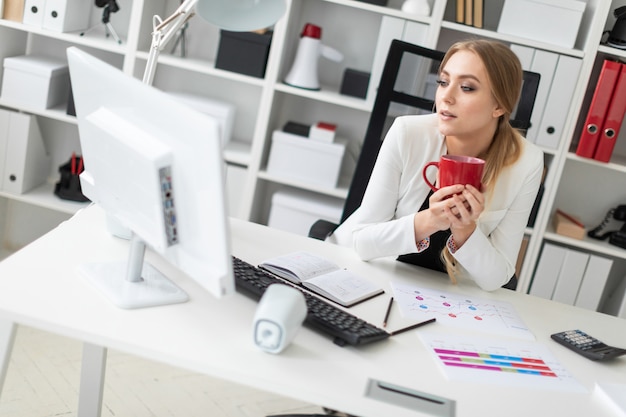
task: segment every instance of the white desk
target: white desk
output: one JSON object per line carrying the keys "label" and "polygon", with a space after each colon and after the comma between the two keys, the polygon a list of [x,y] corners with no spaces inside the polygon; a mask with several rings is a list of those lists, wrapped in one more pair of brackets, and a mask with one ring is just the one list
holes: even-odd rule
{"label": "white desk", "polygon": [[[254,264],[268,257],[298,249],[310,250],[335,261],[340,265],[379,281],[389,290],[389,280],[395,276],[409,276],[426,286],[449,292],[511,302],[536,337],[537,341],[547,346],[589,392],[585,394],[460,382],[448,380],[416,334],[424,329],[459,334],[464,332],[437,323],[393,337],[385,341],[362,347],[338,347],[328,338],[306,328],[300,331],[291,345],[281,355],[271,355],[257,349],[252,343],[251,326],[257,302],[238,294],[218,300],[200,289],[195,283],[173,271],[150,252],[145,258],[171,277],[190,294],[191,300],[184,304],[129,311],[116,308],[73,271],[79,262],[114,259],[126,256],[126,243],[107,234],[102,211],[91,206],[0,264],[0,317],[7,324],[0,327],[7,359],[12,341],[13,323],[22,324],[83,341],[86,345],[79,416],[98,415],[106,347],[120,351],[347,412],[363,417],[416,417],[424,413],[365,397],[366,382],[371,378],[456,401],[456,416],[510,416],[581,415],[610,416],[610,409],[593,392],[596,381],[626,384],[626,357],[611,363],[596,363],[574,354],[549,339],[549,334],[562,330],[580,328],[613,345],[626,346],[626,321],[610,316],[590,312],[505,290],[487,294],[468,282],[450,286],[445,276],[387,259],[367,263],[359,261],[351,250],[237,220],[231,220],[233,254]],[[380,296],[354,307],[350,311],[378,325],[382,322],[389,297]],[[397,309],[391,313],[390,330],[402,325]]]}

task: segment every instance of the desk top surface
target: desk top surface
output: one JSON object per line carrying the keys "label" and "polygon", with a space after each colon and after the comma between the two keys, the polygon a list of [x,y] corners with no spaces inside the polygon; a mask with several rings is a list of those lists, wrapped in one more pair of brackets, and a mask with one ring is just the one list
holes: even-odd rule
{"label": "desk top surface", "polygon": [[[597,382],[626,384],[626,357],[607,363],[593,362],[562,347],[550,339],[550,334],[563,330],[582,329],[610,345],[626,347],[626,320],[506,290],[486,293],[469,281],[451,285],[445,275],[386,259],[362,262],[348,249],[239,220],[231,219],[232,254],[255,265],[267,258],[297,250],[308,250],[323,256],[350,270],[379,282],[387,293],[353,307],[348,311],[380,327],[391,292],[390,282],[406,281],[441,292],[511,304],[535,337],[534,344],[548,349],[581,389],[582,393],[558,383],[546,387],[524,382],[518,386],[495,382],[481,370],[473,381],[460,380],[448,373],[419,334],[440,335],[443,339],[492,340],[494,335],[447,325],[439,322],[392,337],[388,340],[361,347],[338,347],[327,337],[306,328],[300,330],[290,346],[279,355],[262,352],[252,343],[252,322],[257,302],[237,293],[217,300],[191,280],[175,271],[159,257],[148,251],[146,259],[172,279],[190,295],[190,301],[182,304],[126,311],[115,307],[75,272],[81,262],[117,260],[126,258],[128,242],[110,236],[105,229],[104,215],[98,207],[90,206],[25,248],[0,263],[0,318],[125,352],[347,412],[362,417],[395,416],[421,416],[426,414],[391,400],[372,399],[365,393],[370,378],[408,390],[455,401],[456,416],[614,415],[606,402],[595,389]],[[412,322],[394,309],[387,328],[394,330]],[[497,336],[496,340],[505,344],[529,343],[524,340]]]}

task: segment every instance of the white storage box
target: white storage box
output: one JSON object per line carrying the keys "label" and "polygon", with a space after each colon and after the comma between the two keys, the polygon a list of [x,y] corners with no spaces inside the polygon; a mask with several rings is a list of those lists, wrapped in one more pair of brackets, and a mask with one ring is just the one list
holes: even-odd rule
{"label": "white storage box", "polygon": [[501,33],[513,35],[569,48],[573,48],[575,44],[586,3],[582,1],[570,0],[505,0],[497,31]]}
{"label": "white storage box", "polygon": [[92,6],[92,2],[85,0],[45,0],[45,14],[43,20],[43,29],[59,32],[67,32],[83,30],[88,28],[91,10]]}
{"label": "white storage box", "polygon": [[33,115],[0,109],[0,175],[0,187],[3,191],[14,194],[22,194],[44,183],[50,172],[51,158],[47,150],[37,122],[37,118]]}
{"label": "white storage box", "polygon": [[234,122],[235,112],[235,106],[230,103],[198,95],[185,93],[173,92],[169,92],[170,95],[184,104],[200,112],[213,117],[217,120],[220,132],[220,138],[222,142],[222,146],[225,146],[231,139]]}
{"label": "white storage box", "polygon": [[29,55],[24,56],[8,57],[4,59],[4,71],[1,97],[11,104],[22,105],[29,108],[42,109],[49,108],[66,101],[69,95],[69,75],[67,62],[50,57]]}
{"label": "white storage box", "polygon": [[298,190],[284,189],[274,193],[272,197],[272,202],[268,224],[271,227],[295,233],[300,235],[307,236],[310,228],[318,219],[330,221],[336,223],[340,221],[343,208],[343,203],[340,199]]}
{"label": "white storage box", "polygon": [[46,0],[25,0],[24,10],[23,15],[23,19],[22,23],[25,25],[35,26],[40,28],[43,27],[43,23],[45,10],[45,6]]}
{"label": "white storage box", "polygon": [[269,174],[285,176],[290,179],[294,179],[329,187],[335,187],[338,181],[344,156],[346,152],[346,140],[338,139],[333,143],[326,143],[309,139],[301,136],[280,131],[274,131],[272,141],[267,170]]}

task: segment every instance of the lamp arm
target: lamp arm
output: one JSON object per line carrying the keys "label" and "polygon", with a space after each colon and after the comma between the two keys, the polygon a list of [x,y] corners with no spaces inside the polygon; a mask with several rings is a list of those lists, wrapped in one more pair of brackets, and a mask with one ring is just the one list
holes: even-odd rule
{"label": "lamp arm", "polygon": [[193,9],[198,0],[185,0],[171,16],[164,20],[157,16],[153,16],[153,27],[152,40],[144,74],[142,81],[146,84],[152,85],[156,69],[159,54],[182,27],[194,14]]}

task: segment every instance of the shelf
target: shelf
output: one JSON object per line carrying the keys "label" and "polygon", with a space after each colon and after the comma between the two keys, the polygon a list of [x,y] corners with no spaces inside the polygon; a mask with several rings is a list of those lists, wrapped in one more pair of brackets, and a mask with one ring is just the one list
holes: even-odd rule
{"label": "shelf", "polygon": [[321,194],[344,199],[347,197],[348,189],[349,179],[345,178],[341,178],[339,182],[339,186],[335,188],[330,188],[302,181],[288,179],[283,177],[270,174],[266,171],[259,171],[258,177],[268,181],[307,190]]}
{"label": "shelf", "polygon": [[101,29],[95,29],[84,36],[80,36],[80,31],[74,32],[64,32],[66,33],[52,31],[11,21],[0,19],[0,27],[5,27],[37,35],[70,43],[77,46],[85,46],[122,55],[128,53],[129,49],[124,39],[122,39],[122,44],[118,43],[111,38],[106,38],[103,25]]}
{"label": "shelf", "polygon": [[71,124],[77,125],[77,118],[66,113],[67,103],[64,103],[48,109],[43,109],[14,104],[6,100],[0,99],[0,106],[14,109],[15,110],[31,114],[41,116]]}
{"label": "shelf", "polygon": [[626,60],[626,50],[621,49],[613,47],[606,45],[600,45],[598,48],[598,52],[603,53],[608,55],[612,55],[615,57],[621,58],[625,60]]}
{"label": "shelf", "polygon": [[90,202],[83,203],[65,200],[61,199],[54,194],[54,189],[55,185],[52,183],[44,183],[44,184],[29,191],[23,194],[14,194],[0,191],[0,197],[3,197],[56,211],[69,214],[74,214],[79,210],[88,206]]}
{"label": "shelf", "polygon": [[563,55],[579,58],[584,58],[585,54],[584,51],[566,48],[561,46],[552,44],[519,37],[519,36],[510,35],[490,30],[478,28],[453,22],[443,21],[440,27],[450,30],[456,31],[475,36],[499,40],[503,42],[525,45],[532,48],[551,51]]}
{"label": "shelf", "polygon": [[[158,66],[164,65],[197,73],[214,76],[260,87],[265,83],[264,79],[241,74],[234,72],[215,68],[215,62],[191,58],[184,58],[172,55],[162,53],[158,58]],[[148,52],[138,52],[136,57],[147,62],[148,56]]]}
{"label": "shelf", "polygon": [[626,157],[618,155],[614,155],[611,159],[611,161],[607,163],[588,158],[584,158],[579,156],[572,152],[567,152],[567,159],[569,160],[587,164],[596,167],[609,170],[626,173]]}
{"label": "shelf", "polygon": [[586,237],[582,240],[575,239],[555,233],[553,228],[550,228],[545,234],[544,239],[582,249],[588,251],[595,252],[621,259],[626,259],[626,250],[614,245],[609,244],[608,241],[604,241],[594,240]]}
{"label": "shelf", "polygon": [[401,10],[383,6],[377,5],[356,0],[324,0],[324,2],[342,5],[355,9],[370,11],[378,14],[399,17],[406,20],[410,20],[424,23],[431,24],[433,19],[429,16],[423,16],[407,13]]}
{"label": "shelf", "polygon": [[370,103],[360,98],[348,96],[340,94],[336,88],[334,88],[322,85],[320,90],[318,91],[304,89],[291,86],[281,83],[277,83],[275,86],[275,90],[286,94],[310,99],[321,102],[333,104],[347,108],[368,112],[372,110],[373,103]]}

